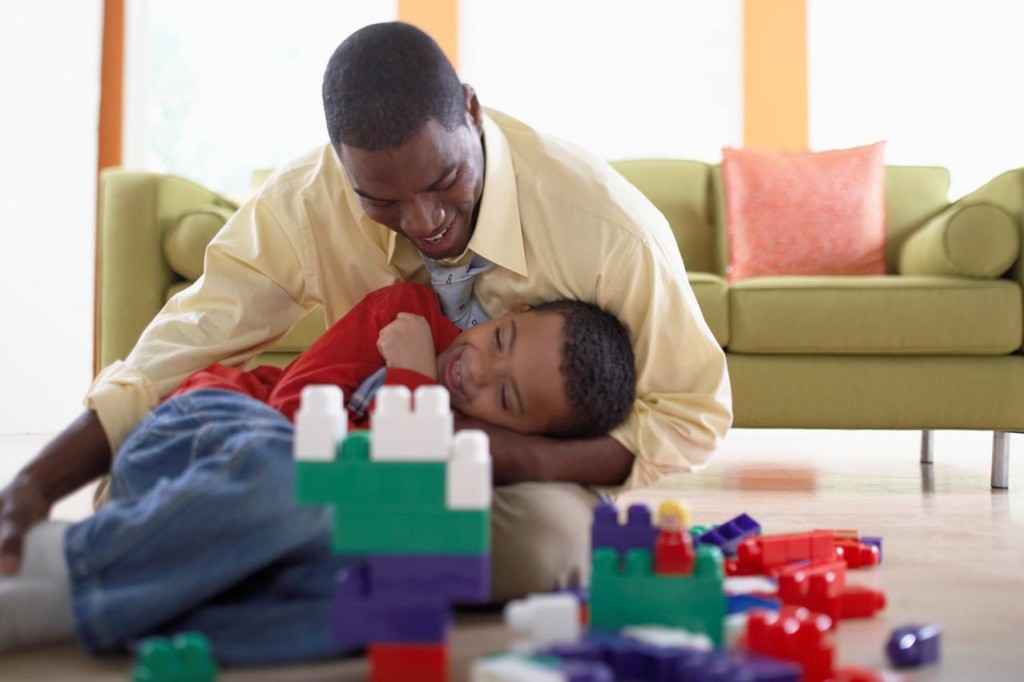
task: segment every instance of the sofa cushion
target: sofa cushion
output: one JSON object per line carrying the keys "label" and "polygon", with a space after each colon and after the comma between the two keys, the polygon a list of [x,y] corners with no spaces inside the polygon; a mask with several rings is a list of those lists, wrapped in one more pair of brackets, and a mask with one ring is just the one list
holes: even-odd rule
{"label": "sofa cushion", "polygon": [[866,146],[821,152],[776,151],[755,149],[724,149],[722,163],[729,247],[728,281],[734,282],[750,277],[769,275],[864,275],[885,273],[884,142]]}
{"label": "sofa cushion", "polygon": [[1020,285],[1010,280],[973,280],[960,278],[913,276],[876,276],[868,277],[777,277],[746,280],[731,287],[729,297],[730,324],[729,350],[737,353],[801,353],[871,355],[932,355],[936,354],[1003,355],[1019,350],[1022,340],[1022,295]]}
{"label": "sofa cushion", "polygon": [[728,287],[723,278],[709,273],[689,272],[688,279],[695,295],[704,318],[719,345],[723,347],[728,346],[729,336]]}
{"label": "sofa cushion", "polygon": [[216,205],[210,205],[191,209],[182,215],[164,236],[163,249],[166,261],[175,273],[187,280],[197,280],[203,271],[205,248],[234,212],[232,209]]}
{"label": "sofa cushion", "polygon": [[1020,232],[1015,219],[1001,207],[986,203],[957,203],[931,220],[904,243],[900,256],[899,265],[900,273],[920,275],[946,275],[989,278],[999,277],[1013,265],[1020,253]]}

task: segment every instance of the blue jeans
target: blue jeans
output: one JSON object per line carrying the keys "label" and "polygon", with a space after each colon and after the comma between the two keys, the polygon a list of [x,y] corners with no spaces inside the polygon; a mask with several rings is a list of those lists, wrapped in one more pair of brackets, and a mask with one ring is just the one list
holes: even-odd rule
{"label": "blue jeans", "polygon": [[293,426],[278,412],[256,400],[228,391],[200,390],[172,398],[150,413],[125,441],[111,465],[111,501],[90,518],[69,528],[64,546],[71,576],[72,606],[78,638],[93,654],[131,646],[138,638],[198,630],[209,637],[216,658],[224,664],[249,665],[320,659],[345,653],[331,636],[330,613],[335,574],[347,562],[330,551],[330,511],[327,507],[298,506],[293,499]]}

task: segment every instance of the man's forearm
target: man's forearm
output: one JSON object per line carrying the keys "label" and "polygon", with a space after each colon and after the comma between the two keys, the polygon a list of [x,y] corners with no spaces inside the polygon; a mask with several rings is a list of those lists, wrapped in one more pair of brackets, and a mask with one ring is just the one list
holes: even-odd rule
{"label": "man's forearm", "polygon": [[44,447],[36,457],[21,472],[31,477],[47,500],[52,504],[100,476],[110,472],[111,452],[109,442],[95,412],[87,410]]}
{"label": "man's forearm", "polygon": [[567,440],[522,434],[461,417],[456,428],[478,428],[486,431],[490,439],[494,485],[505,485],[530,481],[553,482],[571,482],[588,485],[618,485],[625,481],[631,472],[635,456],[617,441],[608,436],[582,440]]}

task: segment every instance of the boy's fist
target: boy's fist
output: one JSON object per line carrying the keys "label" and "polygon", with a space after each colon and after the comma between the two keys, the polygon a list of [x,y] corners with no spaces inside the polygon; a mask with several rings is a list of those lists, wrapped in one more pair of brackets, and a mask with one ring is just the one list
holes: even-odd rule
{"label": "boy's fist", "polygon": [[377,347],[388,368],[410,369],[437,381],[436,353],[430,326],[426,319],[418,315],[403,312],[398,314],[397,318],[382,329],[378,336]]}

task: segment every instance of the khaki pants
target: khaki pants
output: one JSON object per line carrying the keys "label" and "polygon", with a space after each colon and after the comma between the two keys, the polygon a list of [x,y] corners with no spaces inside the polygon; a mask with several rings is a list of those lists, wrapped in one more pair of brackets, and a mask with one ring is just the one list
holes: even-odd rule
{"label": "khaki pants", "polygon": [[492,602],[500,603],[532,593],[547,592],[556,589],[589,585],[590,567],[590,539],[593,510],[599,500],[598,495],[589,489],[576,484],[562,483],[523,483],[495,488],[492,506]]}

